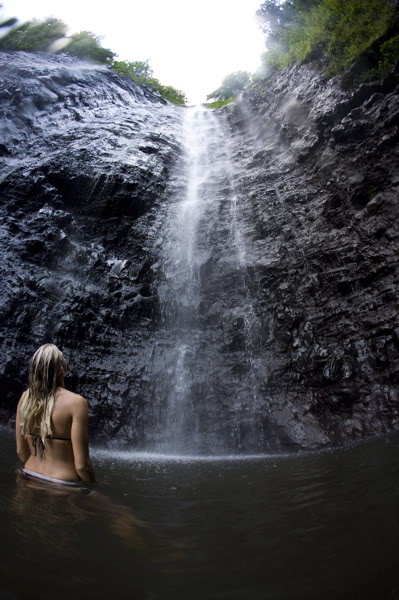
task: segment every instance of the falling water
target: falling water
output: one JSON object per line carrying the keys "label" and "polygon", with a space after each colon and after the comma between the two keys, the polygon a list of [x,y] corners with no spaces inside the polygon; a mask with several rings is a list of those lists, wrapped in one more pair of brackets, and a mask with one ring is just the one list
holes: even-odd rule
{"label": "falling water", "polygon": [[[203,107],[194,107],[186,110],[182,136],[183,156],[178,166],[165,229],[160,271],[162,275],[158,285],[162,319],[162,328],[154,349],[154,396],[159,403],[157,451],[166,452],[214,452],[233,447],[242,448],[241,439],[243,430],[251,440],[247,447],[253,449],[261,449],[257,426],[250,414],[258,405],[255,355],[257,319],[248,285],[246,246],[240,221],[239,201],[232,164],[229,157],[229,140],[219,116]],[[212,324],[212,306],[221,301],[225,304],[223,311],[240,331],[240,361],[247,363],[233,367],[240,372],[233,381],[223,374],[232,368],[229,360],[220,349],[220,343],[226,343],[223,323]],[[223,415],[227,411],[231,417],[229,425],[224,422]],[[224,299],[223,292],[226,287],[232,290]]]}

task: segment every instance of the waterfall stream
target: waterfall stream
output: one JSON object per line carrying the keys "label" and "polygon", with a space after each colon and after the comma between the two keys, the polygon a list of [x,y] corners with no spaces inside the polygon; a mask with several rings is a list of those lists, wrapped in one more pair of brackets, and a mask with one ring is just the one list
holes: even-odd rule
{"label": "waterfall stream", "polygon": [[[239,201],[229,149],[230,140],[223,120],[214,112],[201,107],[192,107],[185,111],[182,135],[182,158],[176,168],[176,175],[163,234],[164,238],[158,287],[161,313],[161,335],[155,345],[153,363],[154,398],[158,399],[159,411],[156,419],[159,430],[156,445],[158,451],[180,453],[213,452],[238,446],[253,449],[262,448],[261,435],[251,413],[259,402],[256,377],[256,341],[257,319],[248,284],[247,270],[246,243],[241,225]],[[228,430],[217,410],[223,406],[233,417],[234,426]],[[226,322],[215,320],[213,313],[218,303],[222,303]],[[239,370],[230,357],[234,349],[243,354]],[[232,329],[234,333],[228,349]],[[224,295],[225,287],[231,291]]]}

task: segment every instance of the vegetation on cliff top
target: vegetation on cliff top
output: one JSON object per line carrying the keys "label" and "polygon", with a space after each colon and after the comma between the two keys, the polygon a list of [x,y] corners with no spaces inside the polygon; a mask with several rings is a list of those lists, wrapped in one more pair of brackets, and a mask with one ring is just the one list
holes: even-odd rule
{"label": "vegetation on cliff top", "polygon": [[249,72],[245,71],[236,71],[238,72],[231,73],[224,78],[219,88],[208,94],[207,99],[208,100],[213,98],[216,101],[204,105],[208,108],[220,108],[236,100],[237,96],[245,89],[249,82],[251,77]]}
{"label": "vegetation on cliff top", "polygon": [[210,109],[222,108],[223,107],[235,101],[237,99],[233,97],[232,98],[228,98],[224,100],[219,100],[209,103],[205,103],[205,106]]}
{"label": "vegetation on cliff top", "polygon": [[[314,58],[323,58],[327,77],[346,71],[355,64],[356,78],[368,79],[383,76],[390,72],[399,61],[399,1],[395,0],[264,0],[256,14],[260,25],[265,34],[268,51],[262,56],[267,74],[272,69],[282,69],[290,65]],[[264,77],[261,71],[251,77],[249,73],[240,71],[232,73],[225,77],[220,87],[208,95],[206,99],[212,98],[216,101],[205,105],[210,108],[219,108],[232,101],[243,91]]]}
{"label": "vegetation on cliff top", "polygon": [[153,72],[148,61],[124,61],[116,60],[116,53],[109,49],[102,47],[100,38],[91,32],[83,31],[67,36],[68,26],[62,21],[53,17],[42,20],[32,20],[18,25],[14,19],[2,24],[3,28],[9,27],[8,32],[0,40],[0,51],[6,51],[21,50],[26,51],[65,52],[98,63],[107,65],[120,75],[128,77],[140,85],[145,85],[159,92],[164,98],[177,105],[185,105],[187,101],[183,92],[171,86],[166,86],[153,76]]}
{"label": "vegetation on cliff top", "polygon": [[214,98],[215,100],[224,101],[233,98],[237,97],[240,92],[245,88],[248,83],[250,79],[250,74],[246,71],[237,71],[226,76],[223,80],[221,86],[212,92],[207,96],[207,100]]}
{"label": "vegetation on cliff top", "polygon": [[112,69],[121,76],[126,76],[130,78],[135,82],[141,85],[147,85],[158,91],[164,98],[177,105],[185,105],[187,100],[183,92],[171,86],[163,86],[158,79],[154,78],[152,69],[148,61],[124,61],[114,60],[111,65]]}
{"label": "vegetation on cliff top", "polygon": [[399,59],[398,13],[395,0],[265,0],[257,13],[261,26],[265,33],[268,50],[264,56],[265,65],[281,69],[289,65],[312,57],[323,56],[327,66],[327,74],[331,76],[341,72],[348,68],[360,57],[372,49],[374,55],[370,59],[369,76],[382,75],[390,71]]}

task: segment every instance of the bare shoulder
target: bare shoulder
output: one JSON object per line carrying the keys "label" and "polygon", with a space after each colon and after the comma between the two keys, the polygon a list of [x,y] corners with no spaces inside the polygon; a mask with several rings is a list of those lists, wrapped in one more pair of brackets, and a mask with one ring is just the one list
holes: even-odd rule
{"label": "bare shoulder", "polygon": [[18,408],[19,408],[21,404],[26,398],[28,394],[29,389],[28,391],[28,389],[24,391],[21,396],[18,402]]}
{"label": "bare shoulder", "polygon": [[60,399],[62,399],[63,403],[67,404],[73,410],[81,411],[88,409],[88,404],[87,399],[80,395],[65,389],[64,388],[60,394]]}

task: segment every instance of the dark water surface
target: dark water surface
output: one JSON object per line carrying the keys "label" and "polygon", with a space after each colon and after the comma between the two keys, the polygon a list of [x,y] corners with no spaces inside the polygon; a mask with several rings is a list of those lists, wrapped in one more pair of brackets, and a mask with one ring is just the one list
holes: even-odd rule
{"label": "dark water surface", "polygon": [[15,478],[14,440],[8,433],[0,432],[1,467],[0,482],[1,522],[0,599],[110,598],[115,599],[190,599],[311,600],[372,598],[394,600],[399,598],[399,435],[392,436],[345,450],[317,455],[207,461],[136,457],[112,456],[96,451],[94,461],[100,484],[95,493],[88,494],[37,487]]}

